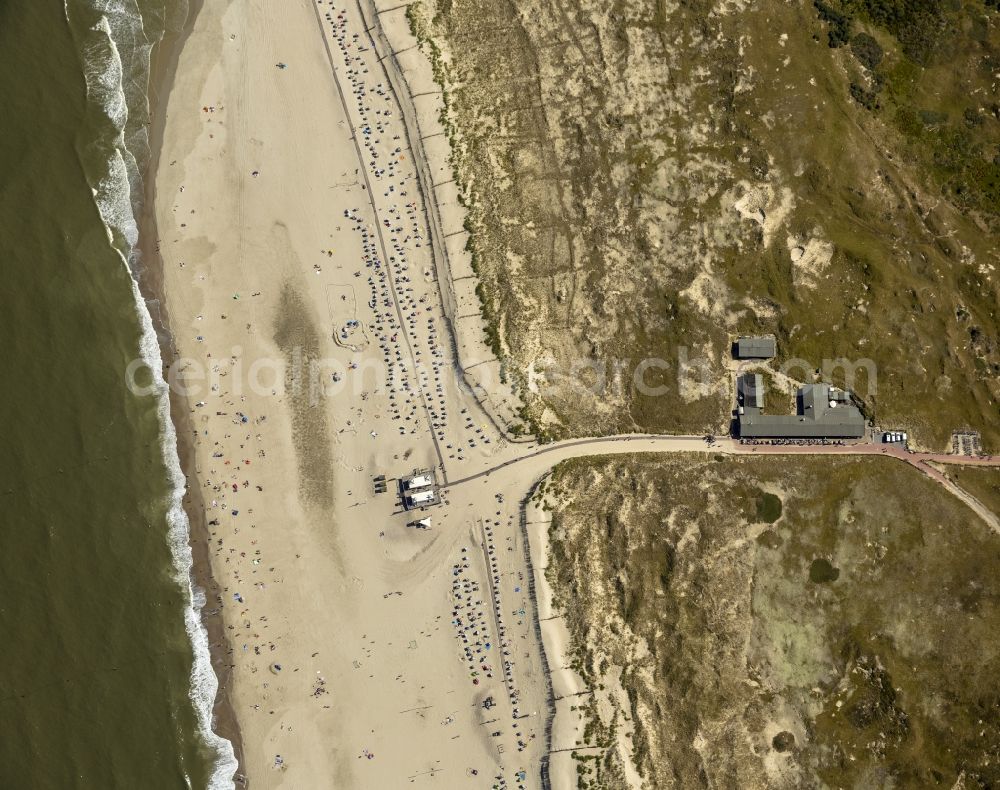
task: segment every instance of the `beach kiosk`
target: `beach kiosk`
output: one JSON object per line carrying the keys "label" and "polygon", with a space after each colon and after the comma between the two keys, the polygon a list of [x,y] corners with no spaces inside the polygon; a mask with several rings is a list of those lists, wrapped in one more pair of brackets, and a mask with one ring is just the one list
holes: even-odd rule
{"label": "beach kiosk", "polygon": [[417,508],[422,508],[439,504],[440,500],[435,473],[430,469],[417,469],[410,475],[402,477],[399,482],[401,499],[405,509],[410,510]]}

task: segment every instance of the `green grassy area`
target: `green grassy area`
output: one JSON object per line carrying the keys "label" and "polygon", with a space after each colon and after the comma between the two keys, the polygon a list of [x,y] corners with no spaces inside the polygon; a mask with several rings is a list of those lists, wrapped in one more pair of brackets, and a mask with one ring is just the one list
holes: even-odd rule
{"label": "green grassy area", "polygon": [[[410,11],[447,96],[446,123],[453,146],[453,165],[465,204],[489,341],[526,398],[525,422],[539,435],[551,437],[639,430],[693,432],[725,430],[731,395],[723,363],[731,334],[773,331],[783,360],[802,358],[813,371],[834,360],[871,361],[878,375],[853,382],[870,416],[881,423],[906,427],[917,444],[942,449],[956,426],[980,428],[986,448],[1000,447],[1000,290],[996,281],[997,170],[1000,121],[993,81],[1000,65],[997,12],[978,1],[958,5],[912,0],[830,0],[784,4],[746,4],[721,15],[703,1],[668,6],[648,0],[608,9],[594,1],[510,0],[485,5],[467,0],[420,0]],[[596,391],[556,386],[527,390],[531,367],[542,360],[566,372],[580,358],[627,367],[619,387]],[[735,204],[750,190],[771,190],[761,225],[736,213]],[[646,375],[659,394],[644,394],[627,373],[647,357],[667,362]]]}
{"label": "green grassy area", "polygon": [[[1000,782],[1000,702],[995,681],[1000,665],[1000,538],[961,502],[911,467],[889,459],[777,459],[638,456],[580,460],[559,465],[541,497],[554,506],[549,577],[571,632],[575,663],[592,689],[600,687],[610,666],[620,667],[630,706],[614,714],[625,722],[640,770],[649,786],[798,787],[991,787]],[[621,771],[621,755],[601,734],[608,725],[596,711],[587,712],[594,722],[580,745],[604,745],[593,762]],[[608,778],[601,787],[625,786]]]}
{"label": "green grassy area", "polygon": [[942,465],[942,471],[960,487],[965,490],[977,499],[987,508],[995,513],[1000,514],[1000,469],[986,467]]}
{"label": "green grassy area", "polygon": [[829,24],[828,38],[831,48],[848,44],[863,73],[851,82],[851,95],[869,111],[882,111],[888,122],[904,135],[906,152],[917,155],[935,185],[960,207],[982,212],[994,220],[1000,215],[1000,104],[990,88],[1000,61],[995,29],[998,23],[996,4],[974,2],[960,3],[929,0],[815,0],[818,16]]}
{"label": "green grassy area", "polygon": [[763,413],[775,415],[790,414],[795,412],[795,394],[786,387],[780,386],[771,371],[763,370],[762,375],[765,392]]}

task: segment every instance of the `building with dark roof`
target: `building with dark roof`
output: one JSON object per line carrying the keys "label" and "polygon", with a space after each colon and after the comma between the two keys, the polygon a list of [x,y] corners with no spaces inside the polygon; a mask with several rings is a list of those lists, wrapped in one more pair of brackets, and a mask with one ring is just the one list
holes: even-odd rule
{"label": "building with dark roof", "polygon": [[738,416],[738,430],[741,438],[807,438],[813,439],[834,438],[862,438],[865,433],[865,417],[851,401],[849,394],[824,383],[801,386],[797,394],[797,415],[763,415],[759,406],[749,405],[745,395]]}
{"label": "building with dark roof", "polygon": [[739,336],[734,345],[734,353],[737,359],[770,359],[776,355],[776,341],[774,337],[766,336]]}
{"label": "building with dark roof", "polygon": [[762,409],[764,405],[764,392],[762,375],[758,373],[747,373],[742,375],[738,381],[739,394],[741,406],[753,408]]}

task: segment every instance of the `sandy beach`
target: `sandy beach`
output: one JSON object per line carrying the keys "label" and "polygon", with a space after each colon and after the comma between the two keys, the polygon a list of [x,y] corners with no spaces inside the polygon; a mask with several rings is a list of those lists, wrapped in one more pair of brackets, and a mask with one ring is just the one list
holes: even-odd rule
{"label": "sandy beach", "polygon": [[[455,300],[441,292],[424,203],[402,114],[357,5],[297,2],[277,8],[261,2],[228,5],[207,0],[183,48],[168,98],[154,200],[167,310],[179,357],[167,363],[176,401],[187,414],[193,455],[188,470],[193,507],[203,506],[218,596],[206,606],[206,620],[222,617],[231,678],[231,698],[245,750],[240,781],[256,786],[392,786],[439,777],[450,787],[479,777],[483,786],[536,786],[546,688],[533,636],[525,551],[516,517],[518,503],[502,504],[492,486],[466,484],[458,494],[442,488],[443,504],[416,515],[433,519],[429,529],[407,526],[415,517],[401,509],[394,479],[420,468],[433,470],[441,484],[491,467],[512,453],[495,422],[467,393],[455,351],[476,342],[450,334]],[[381,15],[389,38],[408,36],[403,8]],[[458,209],[438,194],[435,223],[462,227]],[[386,475],[389,491],[374,494],[373,476]]]}

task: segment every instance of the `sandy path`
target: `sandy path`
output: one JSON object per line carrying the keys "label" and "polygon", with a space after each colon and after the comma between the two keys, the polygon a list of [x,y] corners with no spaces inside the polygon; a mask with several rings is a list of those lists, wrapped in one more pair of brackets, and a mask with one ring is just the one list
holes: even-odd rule
{"label": "sandy path", "polygon": [[591,694],[583,679],[570,665],[572,658],[569,630],[555,602],[552,589],[545,576],[549,561],[549,530],[552,516],[532,501],[525,506],[525,517],[537,597],[537,614],[543,641],[545,658],[551,681],[551,720],[546,770],[551,790],[571,790],[576,787],[577,773],[573,751],[578,742],[584,742],[584,717],[573,709]]}

